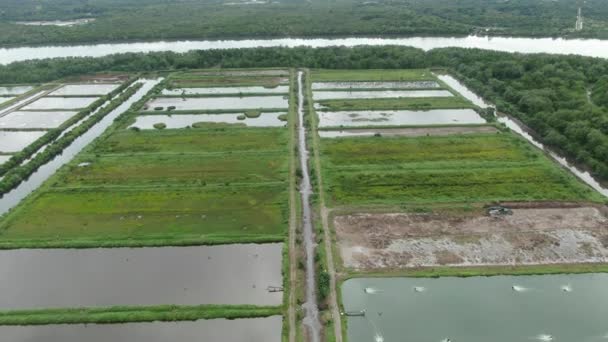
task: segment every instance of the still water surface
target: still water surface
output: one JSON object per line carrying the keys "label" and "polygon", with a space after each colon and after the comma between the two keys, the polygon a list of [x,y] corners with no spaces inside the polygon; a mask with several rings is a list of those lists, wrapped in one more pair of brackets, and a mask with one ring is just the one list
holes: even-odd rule
{"label": "still water surface", "polygon": [[12,131],[0,131],[0,152],[9,153],[20,152],[24,148],[45,134],[47,133],[43,131],[31,131],[33,132],[26,131],[22,132]]}
{"label": "still water surface", "polygon": [[248,97],[217,97],[195,98],[170,98],[162,97],[156,98],[146,104],[151,111],[156,107],[161,107],[166,110],[170,106],[176,107],[175,110],[223,110],[246,109],[257,109],[270,108],[275,109],[288,107],[288,101],[286,96],[252,96]]}
{"label": "still water surface", "polygon": [[423,125],[456,124],[483,124],[487,122],[472,109],[436,109],[438,110],[418,111],[403,110],[393,111],[350,111],[328,112],[318,111],[319,121],[319,127],[333,127],[348,126],[352,127],[375,126]]}
{"label": "still water surface", "polygon": [[52,111],[48,112],[42,111],[15,111],[0,118],[0,128],[10,128],[29,129],[36,128],[45,129],[56,128],[77,113],[72,111]]}
{"label": "still water surface", "polygon": [[68,96],[81,95],[106,95],[120,86],[120,84],[68,84],[53,92],[48,95],[55,96],[63,96],[70,95]]}
{"label": "still water surface", "polygon": [[78,109],[87,107],[98,99],[97,97],[81,97],[83,98],[75,97],[43,97],[21,108],[21,110],[39,110],[62,109]]}
{"label": "still water surface", "polygon": [[279,115],[286,115],[286,113],[262,113],[258,118],[247,118],[243,120],[239,120],[237,116],[244,115],[243,113],[227,113],[225,114],[189,114],[169,115],[145,115],[137,116],[135,122],[129,127],[137,127],[141,129],[155,129],[154,125],[158,123],[164,123],[167,129],[176,129],[189,127],[196,123],[219,123],[238,124],[245,125],[249,127],[283,127],[287,122],[279,120]]}
{"label": "still water surface", "polygon": [[314,100],[318,101],[322,100],[341,99],[370,99],[393,98],[415,98],[438,97],[450,97],[454,95],[451,92],[446,90],[405,90],[401,91],[395,90],[380,90],[376,91],[314,91],[313,96]]}
{"label": "still water surface", "polygon": [[343,89],[405,89],[428,88],[438,88],[440,87],[439,83],[432,81],[422,81],[400,82],[383,82],[361,81],[356,82],[316,82],[312,83],[311,89],[316,90]]}
{"label": "still water surface", "polygon": [[37,308],[88,307],[122,305],[136,306],[143,305],[177,304],[181,305],[224,304],[281,305],[283,292],[268,292],[268,286],[282,287],[281,263],[282,257],[282,243],[270,244],[240,244],[216,246],[147,248],[87,249],[7,250],[0,253],[0,310]]}
{"label": "still water surface", "polygon": [[255,94],[274,93],[289,93],[289,86],[279,86],[272,88],[260,86],[227,87],[215,87],[193,88],[187,88],[165,89],[162,92],[163,95],[193,95],[191,94],[201,95],[234,94],[244,94],[251,93]]}
{"label": "still water surface", "polygon": [[82,325],[6,326],[0,327],[0,335],[3,341],[18,342],[198,342],[202,341],[215,342],[281,342],[282,316],[274,316],[264,318],[242,319],[231,320],[223,319],[201,320],[196,321],[137,323],[97,325],[96,324]]}
{"label": "still water surface", "polygon": [[583,342],[605,341],[608,331],[608,275],[603,274],[587,275],[518,276],[459,278],[363,278],[347,280],[342,287],[345,312],[356,312],[365,310],[365,317],[348,317],[348,337],[350,342],[389,341],[414,342],[435,342],[446,341],[487,342],[548,341]]}

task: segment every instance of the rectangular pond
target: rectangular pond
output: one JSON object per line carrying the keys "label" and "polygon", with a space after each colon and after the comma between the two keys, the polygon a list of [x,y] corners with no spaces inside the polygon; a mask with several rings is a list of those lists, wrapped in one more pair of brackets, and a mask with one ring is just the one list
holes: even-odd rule
{"label": "rectangular pond", "polygon": [[31,86],[0,86],[0,96],[13,95],[21,95],[33,89],[35,87]]}
{"label": "rectangular pond", "polygon": [[86,108],[87,107],[98,99],[98,97],[43,97],[21,108],[21,110],[40,110],[63,109],[68,109],[66,110]]}
{"label": "rectangular pond", "polygon": [[281,305],[283,292],[268,292],[268,286],[282,287],[282,243],[270,244],[242,244],[215,246],[148,248],[87,249],[9,250],[0,252],[0,310],[37,308],[88,307],[123,305],[130,306],[173,304],[181,305],[222,304]]}
{"label": "rectangular pond", "polygon": [[194,88],[188,88],[166,89],[162,91],[162,95],[173,95],[177,96],[182,95],[209,95],[232,94],[240,94],[255,93],[259,94],[270,93],[289,93],[289,86],[285,85],[282,85],[271,88],[270,87],[258,86],[227,87],[216,87]]}
{"label": "rectangular pond", "polygon": [[45,134],[47,133],[43,131],[22,131],[18,132],[14,131],[0,131],[0,152],[11,153],[20,152],[20,151]]}
{"label": "rectangular pond", "polygon": [[189,127],[196,123],[219,123],[238,124],[245,125],[249,127],[282,127],[286,125],[286,122],[279,119],[279,115],[288,115],[285,113],[275,113],[262,113],[258,118],[246,118],[242,121],[237,118],[245,114],[239,113],[213,114],[199,114],[159,115],[147,115],[137,116],[135,122],[129,127],[137,127],[141,129],[154,129],[154,125],[158,123],[164,123],[167,129],[176,129]]}
{"label": "rectangular pond", "polygon": [[288,109],[288,96],[252,96],[250,97],[219,97],[197,98],[166,98],[160,97],[154,99],[147,104],[149,110],[153,110],[157,107],[166,110],[170,106],[176,107],[175,110],[223,110],[246,109],[263,109],[267,108],[278,109]]}
{"label": "rectangular pond", "polygon": [[396,111],[349,111],[327,112],[317,112],[319,119],[319,127],[331,127],[352,126],[350,127],[375,126],[439,125],[460,124],[482,124],[486,122],[478,113],[471,109],[435,109],[437,110],[419,111],[402,110]]}
{"label": "rectangular pond", "polygon": [[418,88],[419,89],[440,88],[440,84],[435,81],[420,81],[398,82],[389,82],[367,81],[361,81],[357,82],[316,82],[312,83],[312,89],[315,90],[342,89],[414,89]]}
{"label": "rectangular pond", "polygon": [[584,275],[515,276],[459,278],[359,278],[347,280],[342,286],[344,309],[351,314],[365,311],[365,316],[348,316],[348,338],[349,342],[392,341],[416,342],[425,341],[433,342],[448,341],[484,342],[543,341],[605,341],[608,335],[606,320],[608,313],[608,274],[588,274]]}
{"label": "rectangular pond", "polygon": [[454,96],[450,91],[444,90],[380,90],[376,91],[316,91],[312,94],[315,101],[336,99],[368,99],[391,98],[415,98],[438,97],[450,97]]}
{"label": "rectangular pond", "polygon": [[15,111],[0,118],[0,128],[13,128],[28,129],[35,128],[46,129],[57,128],[64,122],[76,114],[78,112],[70,111],[52,111],[48,112],[44,111],[34,111],[30,112],[26,111]]}
{"label": "rectangular pond", "polygon": [[63,96],[86,95],[106,95],[120,86],[120,84],[68,84],[49,94],[49,95],[54,96]]}
{"label": "rectangular pond", "polygon": [[170,342],[220,341],[225,342],[281,342],[282,319],[281,315],[262,318],[240,319],[231,320],[223,319],[200,320],[194,321],[111,324],[92,324],[25,326],[0,326],[0,333],[3,341],[18,342]]}

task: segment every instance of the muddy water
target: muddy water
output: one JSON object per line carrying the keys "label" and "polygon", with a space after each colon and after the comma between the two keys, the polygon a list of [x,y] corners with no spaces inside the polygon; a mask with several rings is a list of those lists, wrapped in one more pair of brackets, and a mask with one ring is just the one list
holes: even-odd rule
{"label": "muddy water", "polygon": [[166,89],[162,91],[162,95],[193,95],[191,94],[200,95],[234,94],[240,94],[255,93],[259,94],[268,93],[289,93],[289,86],[285,85],[286,86],[279,86],[271,88],[260,86],[236,87],[219,87],[197,88],[188,88]]}
{"label": "muddy water", "polygon": [[25,129],[38,128],[45,129],[56,128],[58,127],[67,120],[78,113],[74,111],[67,111],[63,112],[57,111],[46,112],[42,111],[31,112],[27,111],[15,111],[0,118],[0,128],[14,128]]}
{"label": "muddy water", "polygon": [[187,305],[210,304],[230,304],[281,305],[283,292],[268,292],[268,286],[281,287],[282,283],[281,267],[282,263],[282,243],[272,244],[251,244],[216,246],[149,248],[16,250],[0,251],[0,306],[0,310],[38,308],[87,307],[125,305],[151,305],[172,304]]}
{"label": "muddy water", "polygon": [[21,95],[33,89],[33,86],[1,86],[0,89],[0,96],[15,95]]}
{"label": "muddy water", "polygon": [[348,317],[348,337],[351,342],[373,342],[378,335],[385,341],[404,341],[407,335],[407,341],[430,341],[504,342],[541,340],[550,341],[604,341],[608,330],[605,319],[608,315],[608,274],[587,275],[451,278],[430,279],[426,278],[364,278],[347,280],[342,287],[345,312],[365,310],[365,317]]}
{"label": "muddy water", "polygon": [[18,342],[170,342],[196,342],[201,341],[216,342],[281,342],[282,316],[272,316],[272,317],[261,318],[228,320],[224,319],[200,320],[192,322],[162,322],[97,325],[93,324],[83,325],[9,326],[0,327],[0,331],[3,341]]}
{"label": "muddy water", "polygon": [[64,98],[60,97],[44,97],[36,101],[21,108],[23,110],[39,110],[62,109],[78,109],[87,107],[98,99],[97,97],[84,97],[80,98],[76,97],[68,97]]}
{"label": "muddy water", "polygon": [[91,142],[110,126],[115,118],[126,111],[132,104],[140,99],[158,83],[163,79],[157,79],[155,80],[144,80],[138,81],[144,84],[134,95],[107,115],[84,134],[79,137],[68,147],[63,152],[48,163],[42,166],[25,181],[21,183],[18,187],[14,189],[0,198],[0,215],[6,213],[16,205],[29,194],[37,188],[57,170],[64,164],[68,162],[87,145]]}
{"label": "muddy water", "polygon": [[239,120],[237,116],[244,115],[243,113],[228,113],[226,114],[208,114],[190,115],[186,114],[174,115],[147,115],[137,116],[135,122],[129,127],[137,127],[141,129],[155,129],[153,124],[164,123],[167,129],[176,129],[189,127],[196,123],[217,123],[240,124],[250,127],[283,127],[287,123],[278,119],[279,115],[286,115],[286,113],[262,113],[258,118],[247,118],[243,120]]}
{"label": "muddy water", "polygon": [[[567,169],[584,182],[604,196],[608,197],[608,189],[597,181],[589,172],[581,170],[569,162],[563,157],[559,155],[545,146],[528,133],[525,128],[516,121],[505,115],[498,115],[497,120],[504,124],[512,130],[523,137],[535,146],[548,153],[551,158]],[[439,78],[470,101],[481,107],[494,107],[492,104],[486,101],[467,88],[467,87],[458,80],[448,75],[438,75]]]}
{"label": "muddy water", "polygon": [[369,99],[392,98],[410,98],[433,97],[450,97],[454,95],[446,90],[411,90],[407,91],[389,90],[379,90],[377,91],[314,91],[313,96],[314,100],[318,101],[322,100],[341,99]]}
{"label": "muddy water", "polygon": [[55,96],[60,96],[89,95],[106,95],[120,86],[120,84],[70,84],[64,86],[48,95]]}
{"label": "muddy water", "polygon": [[312,83],[311,88],[314,90],[343,89],[404,89],[427,88],[438,88],[440,87],[439,83],[432,81],[423,81],[401,82],[376,82],[360,81],[358,82],[316,82]]}
{"label": "muddy water", "polygon": [[349,47],[365,45],[378,46],[390,45],[401,46],[410,46],[426,50],[448,47],[473,48],[511,52],[534,53],[571,54],[586,56],[608,58],[608,40],[586,39],[521,38],[509,37],[495,37],[470,36],[466,37],[420,37],[386,38],[353,37],[345,38],[293,38],[271,39],[221,40],[185,41],[167,41],[124,43],[59,46],[26,47],[8,48],[0,49],[0,65],[18,61],[59,57],[82,56],[96,57],[119,53],[164,51],[183,52],[191,50],[205,50],[239,48],[272,47],[290,47],[303,46],[314,47],[345,46]]}
{"label": "muddy water", "polygon": [[197,98],[156,98],[148,103],[149,111],[153,111],[155,107],[161,107],[165,110],[170,106],[176,106],[175,110],[223,110],[246,109],[287,109],[288,103],[286,96],[253,96],[249,97],[219,97]]}
{"label": "muddy water", "polygon": [[306,129],[304,126],[304,98],[303,71],[298,72],[298,116],[299,120],[298,131],[298,148],[302,177],[300,185],[300,191],[302,202],[303,237],[306,254],[306,301],[303,305],[305,311],[304,324],[308,330],[309,338],[309,342],[316,342],[320,341],[320,337],[321,327],[319,319],[319,310],[317,303],[315,265],[314,259],[316,244],[314,231],[312,226],[312,222],[310,198],[312,194],[312,188],[310,180],[308,162],[309,153],[306,143]]}
{"label": "muddy water", "polygon": [[0,152],[9,153],[20,152],[24,148],[45,134],[47,132],[24,132],[4,131],[0,131]]}
{"label": "muddy water", "polygon": [[330,127],[349,126],[353,127],[370,126],[428,125],[451,124],[482,124],[487,122],[473,110],[469,109],[450,109],[448,110],[410,111],[406,110],[396,111],[354,111],[324,112],[318,111],[319,121],[319,127]]}

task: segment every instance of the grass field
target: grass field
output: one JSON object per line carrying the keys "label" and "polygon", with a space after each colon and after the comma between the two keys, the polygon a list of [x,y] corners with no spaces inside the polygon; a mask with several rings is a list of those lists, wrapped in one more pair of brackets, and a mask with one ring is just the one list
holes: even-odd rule
{"label": "grass field", "polygon": [[375,99],[366,99],[346,100],[342,99],[328,100],[322,100],[317,102],[319,105],[324,106],[323,110],[335,111],[354,110],[418,110],[441,109],[451,109],[472,108],[473,106],[470,102],[458,96],[452,97],[418,98],[397,98]]}
{"label": "grass field", "polygon": [[602,200],[595,192],[583,185],[565,171],[557,167],[538,151],[524,141],[508,133],[463,136],[408,138],[403,137],[389,138],[370,137],[366,138],[322,139],[321,149],[326,198],[332,206],[351,205],[458,202],[487,202],[505,200]]}
{"label": "grass field", "polygon": [[390,70],[335,70],[320,69],[316,70],[311,70],[312,82],[335,81],[430,81],[428,80],[435,81],[436,80],[435,76],[427,69],[412,69]]}

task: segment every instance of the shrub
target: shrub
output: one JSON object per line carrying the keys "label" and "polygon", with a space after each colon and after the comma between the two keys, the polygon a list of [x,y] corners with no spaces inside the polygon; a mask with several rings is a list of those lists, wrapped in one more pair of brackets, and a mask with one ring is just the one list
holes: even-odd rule
{"label": "shrub", "polygon": [[156,123],[152,126],[156,129],[164,129],[166,128],[166,124],[164,123]]}

